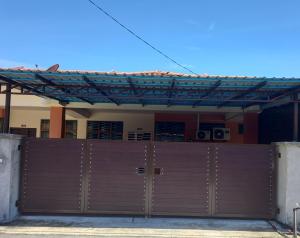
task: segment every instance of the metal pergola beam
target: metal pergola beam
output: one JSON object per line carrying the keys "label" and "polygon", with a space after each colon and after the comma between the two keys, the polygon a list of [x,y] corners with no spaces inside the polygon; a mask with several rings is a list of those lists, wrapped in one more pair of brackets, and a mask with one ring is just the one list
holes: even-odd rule
{"label": "metal pergola beam", "polygon": [[[129,84],[131,88],[131,89],[133,92],[135,96],[140,97],[139,93],[138,93],[136,88],[133,82],[132,83],[132,79],[129,77],[128,76],[127,81]],[[145,102],[141,99],[139,99],[139,100],[143,107],[144,105],[145,107]]]}
{"label": "metal pergola beam", "polygon": [[176,81],[174,77],[169,88],[168,94],[168,98],[167,107],[170,107],[171,106],[171,102],[173,95],[173,94],[175,87]]}
{"label": "metal pergola beam", "polygon": [[206,97],[207,97],[213,93],[222,83],[221,79],[220,81],[219,79],[214,85],[209,88],[205,94],[200,97],[200,100],[196,101],[193,105],[193,107],[195,107],[204,100],[202,99]]}
{"label": "metal pergola beam", "polygon": [[[11,89],[17,88],[18,86],[17,85],[13,85],[12,87],[11,85]],[[5,90],[1,90],[1,93],[6,93],[7,91],[7,89],[3,89]]]}
{"label": "metal pergola beam", "polygon": [[102,95],[110,101],[116,104],[116,105],[120,105],[120,103],[107,94],[101,87],[97,85],[87,77],[85,76],[83,76],[83,79],[88,85],[97,90],[97,92],[101,93]]}
{"label": "metal pergola beam", "polygon": [[[184,92],[196,92],[194,93],[202,92],[206,93],[212,87],[202,86],[198,87],[196,86],[192,88],[188,86],[189,87],[184,87],[175,86],[177,87],[172,90],[175,92],[183,91]],[[160,91],[170,91],[170,87],[165,87],[145,86],[139,86],[136,91],[151,91],[155,90]],[[57,90],[59,88],[88,88],[92,87],[90,85],[72,84],[57,84],[56,86]],[[101,89],[104,90],[114,89],[118,89],[122,90],[122,89],[126,90],[131,89],[127,87],[129,86],[119,85],[115,85],[111,86],[107,85],[101,85]],[[245,89],[233,88],[229,88],[223,89],[225,88],[220,88],[219,87],[218,92],[234,92],[238,93],[241,92],[245,92]],[[31,83],[26,83],[27,86],[38,87],[36,88],[45,86],[45,84]],[[259,94],[270,93],[270,90],[261,90],[256,92]],[[272,90],[272,92],[280,92],[283,90]],[[206,95],[202,96],[203,97]]]}
{"label": "metal pergola beam", "polygon": [[[55,87],[57,86],[57,84],[48,79],[43,76],[39,74],[35,74],[35,77],[46,84],[46,86],[50,86]],[[61,91],[66,94],[70,96],[72,96],[72,94],[68,89],[62,88],[57,88]],[[76,97],[79,99],[88,103],[92,105],[95,103],[83,97]]]}
{"label": "metal pergola beam", "polygon": [[[166,101],[164,100],[177,101],[189,101],[194,102],[199,100],[199,98],[188,98],[183,96],[179,97],[171,97],[173,98],[165,97],[159,97],[154,95],[150,96],[142,96],[142,97],[122,95],[111,95],[110,98],[113,99],[125,99],[136,100],[140,99],[151,100],[161,100]],[[233,102],[244,102],[261,103],[265,103],[274,102],[270,99],[233,99],[228,101]],[[47,92],[42,95],[38,93],[34,93],[26,92],[22,93],[18,92],[11,92],[11,94],[16,95],[28,95],[43,96],[47,97],[52,96],[59,96],[62,94],[52,93],[47,93]],[[222,99],[216,98],[205,98],[201,100],[207,102],[218,102]],[[99,94],[97,93],[90,93],[89,96],[91,98],[99,98]],[[73,94],[74,93],[70,94],[70,96],[75,97],[85,96],[82,94]],[[286,102],[295,102],[295,100],[291,99]],[[106,96],[102,95],[103,98],[106,98]],[[4,93],[0,93],[1,94],[6,94]]]}
{"label": "metal pergola beam", "polygon": [[233,96],[225,100],[223,100],[225,101],[221,103],[216,107],[220,108],[230,103],[229,99],[230,100],[242,98],[250,93],[254,92],[259,89],[263,87],[267,84],[267,81],[262,81],[264,82],[261,82],[254,86],[246,90],[246,91],[239,94]]}
{"label": "metal pergola beam", "polygon": [[[270,97],[270,103],[273,103],[278,100],[284,97],[289,96],[294,93],[298,91],[300,91],[300,85],[295,85],[297,86],[291,87],[289,88],[276,93]],[[263,103],[265,102],[260,103],[258,103],[252,102],[254,103],[250,103],[245,106],[244,109],[249,107],[252,106],[256,105],[265,104]],[[269,105],[265,105],[263,106],[267,106]],[[289,101],[290,100],[286,101],[289,102]],[[267,101],[265,103],[268,103]]]}
{"label": "metal pergola beam", "polygon": [[[42,92],[36,89],[21,83],[17,82],[14,80],[2,75],[0,75],[0,80],[2,80],[6,82],[8,84],[10,84],[20,88],[22,92],[24,88],[30,92],[35,92],[37,96],[46,96]],[[69,103],[66,101],[64,101],[61,99],[51,95],[48,95],[47,97],[52,99],[57,100],[60,102]]]}

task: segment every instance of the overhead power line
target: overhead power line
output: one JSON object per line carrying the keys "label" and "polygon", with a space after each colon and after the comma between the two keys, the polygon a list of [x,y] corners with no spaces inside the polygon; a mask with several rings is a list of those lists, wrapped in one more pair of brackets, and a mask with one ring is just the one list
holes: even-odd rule
{"label": "overhead power line", "polygon": [[88,0],[90,3],[103,13],[110,18],[119,25],[135,37],[151,48],[159,54],[166,58],[173,63],[187,71],[193,74],[198,75],[197,73],[185,66],[179,63],[175,60],[157,48],[144,39],[133,31],[123,24],[117,19],[101,7],[93,1],[92,0]]}

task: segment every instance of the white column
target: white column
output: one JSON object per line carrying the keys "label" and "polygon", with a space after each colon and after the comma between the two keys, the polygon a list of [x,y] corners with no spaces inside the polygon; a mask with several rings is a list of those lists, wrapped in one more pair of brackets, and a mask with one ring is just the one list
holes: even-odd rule
{"label": "white column", "polygon": [[18,209],[16,206],[16,202],[19,198],[20,168],[20,152],[21,136],[8,134],[0,134],[0,223],[10,222],[16,218],[18,214]]}
{"label": "white column", "polygon": [[[278,165],[277,182],[277,196],[278,208],[280,209],[280,213],[278,214],[277,219],[281,222],[288,225],[292,226],[293,222],[293,208],[296,207],[296,203],[300,203],[300,143],[294,142],[279,142],[281,143],[276,143],[278,152],[279,153],[277,167]],[[300,212],[298,212],[298,224],[300,227]]]}

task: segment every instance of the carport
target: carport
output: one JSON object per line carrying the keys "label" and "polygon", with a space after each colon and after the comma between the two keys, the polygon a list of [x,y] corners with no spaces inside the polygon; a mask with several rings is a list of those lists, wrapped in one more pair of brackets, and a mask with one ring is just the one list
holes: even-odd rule
{"label": "carport", "polygon": [[[181,142],[159,142],[155,141],[143,142],[59,139],[47,139],[25,138],[22,148],[22,183],[19,209],[24,213],[97,214],[118,214],[152,216],[241,217],[250,218],[272,218],[276,215],[275,174],[275,160],[276,154],[272,145]],[[101,105],[108,103],[118,106],[132,104],[141,105],[141,111],[149,105],[164,105],[167,109],[176,106],[189,107],[195,109],[209,107],[217,111],[221,108],[238,108],[243,111],[259,110],[277,103],[294,103],[294,140],[298,139],[298,91],[300,87],[300,79],[244,77],[199,76],[169,73],[108,73],[73,71],[49,71],[0,69],[1,84],[7,86],[0,92],[6,94],[6,101],[4,131],[8,132],[9,124],[10,100],[12,94],[33,95],[52,98],[59,101],[65,107],[75,102]]]}
{"label": "carport", "polygon": [[94,105],[113,104],[117,106],[128,105],[142,105],[141,110],[151,105],[157,105],[166,106],[166,111],[176,106],[189,107],[195,110],[198,108],[209,108],[217,111],[222,108],[237,108],[243,111],[254,110],[260,111],[271,106],[291,103],[295,104],[293,113],[294,119],[294,140],[298,139],[298,94],[300,87],[300,78],[277,78],[255,77],[223,76],[192,75],[164,72],[142,72],[132,73],[110,72],[70,71],[41,70],[21,69],[17,70],[9,69],[0,69],[1,94],[6,94],[6,102],[4,122],[4,132],[9,132],[9,123],[11,95],[34,95],[51,98],[58,101],[63,105],[67,107],[74,102]]}

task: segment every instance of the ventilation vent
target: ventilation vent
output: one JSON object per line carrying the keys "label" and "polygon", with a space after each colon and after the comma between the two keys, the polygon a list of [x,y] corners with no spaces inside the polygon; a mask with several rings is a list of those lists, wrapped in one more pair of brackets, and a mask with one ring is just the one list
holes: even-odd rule
{"label": "ventilation vent", "polygon": [[130,131],[132,132],[128,132],[128,140],[131,141],[150,141],[152,137],[152,136],[151,132],[135,131]]}

